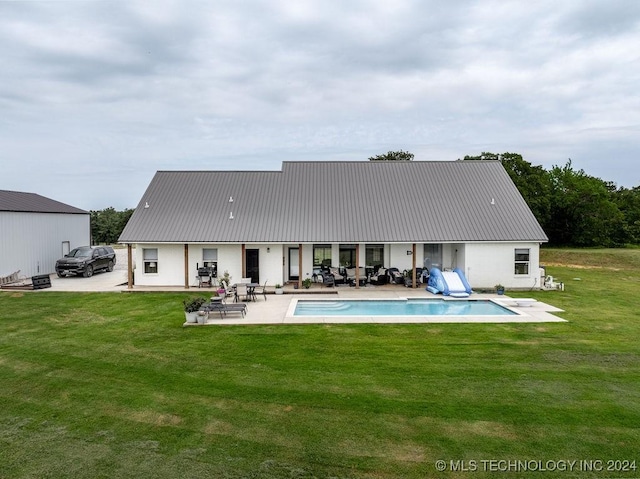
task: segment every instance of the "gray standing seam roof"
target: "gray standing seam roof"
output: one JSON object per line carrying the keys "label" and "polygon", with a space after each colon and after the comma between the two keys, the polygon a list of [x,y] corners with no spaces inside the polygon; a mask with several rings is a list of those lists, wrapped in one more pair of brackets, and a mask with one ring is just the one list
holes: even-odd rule
{"label": "gray standing seam roof", "polygon": [[157,171],[119,240],[128,243],[154,242],[183,243],[381,243],[501,241],[548,241],[546,235],[500,162],[467,160],[443,162],[371,162],[284,162],[281,171]]}
{"label": "gray standing seam roof", "polygon": [[45,197],[34,193],[0,190],[0,211],[11,212],[51,213],[82,214],[89,214],[89,212]]}

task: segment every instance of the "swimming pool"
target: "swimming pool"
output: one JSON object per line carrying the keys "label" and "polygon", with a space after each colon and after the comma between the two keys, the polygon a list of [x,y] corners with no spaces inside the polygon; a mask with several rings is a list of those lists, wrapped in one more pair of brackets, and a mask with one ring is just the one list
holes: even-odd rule
{"label": "swimming pool", "polygon": [[519,314],[488,299],[468,300],[420,299],[400,299],[358,300],[347,299],[335,300],[308,300],[300,299],[295,306],[293,316],[310,316],[317,317],[340,316],[471,316],[510,316]]}

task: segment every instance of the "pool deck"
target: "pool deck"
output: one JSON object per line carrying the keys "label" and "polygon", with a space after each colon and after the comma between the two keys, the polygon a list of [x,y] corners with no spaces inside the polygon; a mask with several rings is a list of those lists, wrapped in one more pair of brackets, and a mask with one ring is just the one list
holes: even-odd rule
{"label": "pool deck", "polygon": [[[292,302],[297,299],[331,300],[342,299],[389,299],[410,298],[439,299],[442,295],[434,295],[425,290],[424,286],[414,289],[397,285],[369,286],[360,288],[346,286],[326,287],[320,284],[314,283],[309,291],[302,289],[294,289],[292,285],[286,285],[284,295],[268,294],[266,302],[261,295],[256,302],[248,302],[247,315],[243,318],[238,314],[230,314],[223,319],[212,315],[206,324],[211,325],[289,324],[336,323],[350,324],[361,323],[533,323],[566,321],[552,314],[563,311],[553,306],[539,301],[524,301],[520,298],[510,298],[505,295],[499,296],[495,294],[472,294],[471,299],[491,299],[519,313],[518,315],[500,316],[428,316],[328,317],[293,317],[291,311]],[[126,272],[123,261],[119,261],[114,272],[97,274],[89,278],[76,277],[62,278],[51,275],[52,288],[33,291],[35,293],[45,293],[51,291],[71,291],[75,292],[90,291],[133,293],[138,292],[187,292],[201,294],[208,294],[214,290],[194,287],[150,287],[134,286],[132,290],[126,287]],[[199,324],[184,323],[189,326]]]}
{"label": "pool deck", "polygon": [[[330,295],[319,295],[315,293],[305,293],[298,291],[294,294],[274,295],[267,295],[267,301],[261,295],[257,301],[247,303],[247,313],[243,318],[238,314],[230,314],[223,318],[216,314],[206,320],[206,325],[244,325],[257,324],[264,325],[287,324],[335,324],[380,323],[402,324],[419,323],[521,323],[566,322],[566,320],[552,314],[563,310],[542,302],[533,300],[524,301],[520,298],[511,298],[505,295],[485,294],[473,294],[470,299],[491,299],[519,314],[516,315],[490,316],[363,316],[347,317],[333,316],[327,317],[293,316],[295,301],[301,299],[326,300],[351,299],[400,299],[409,298],[440,299],[442,295],[434,295],[422,289],[410,289],[396,286],[391,288],[335,288],[335,293]],[[185,326],[197,326],[200,324],[185,323]],[[459,301],[454,298],[444,300]]]}

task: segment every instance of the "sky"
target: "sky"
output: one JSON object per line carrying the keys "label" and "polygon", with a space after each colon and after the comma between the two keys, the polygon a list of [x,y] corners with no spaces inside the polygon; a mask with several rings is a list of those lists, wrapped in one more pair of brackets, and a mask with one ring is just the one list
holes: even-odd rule
{"label": "sky", "polygon": [[573,168],[626,188],[640,186],[640,4],[637,0],[475,0],[348,0],[139,1],[133,0],[0,0],[0,189],[35,193],[87,210],[135,208],[157,170],[280,170],[283,161],[366,161],[372,156],[398,150],[413,152],[416,161],[450,161],[484,152],[521,154],[527,162],[549,169],[571,163]]}

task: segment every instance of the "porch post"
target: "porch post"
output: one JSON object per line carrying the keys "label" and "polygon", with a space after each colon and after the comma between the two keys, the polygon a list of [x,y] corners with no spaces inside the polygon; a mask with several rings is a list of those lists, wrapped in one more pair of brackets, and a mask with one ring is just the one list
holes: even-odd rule
{"label": "porch post", "polygon": [[416,289],[417,287],[417,283],[416,285],[417,280],[416,267],[416,243],[413,243],[412,246],[412,289]]}
{"label": "porch post", "polygon": [[302,289],[302,244],[298,244],[299,256],[299,262],[298,260],[299,268],[298,289]]}
{"label": "porch post", "polygon": [[356,257],[356,261],[355,268],[356,266],[355,277],[355,282],[356,280],[355,288],[359,289],[360,276],[359,271],[359,258],[360,244],[356,242],[356,251],[355,253]]}
{"label": "porch post", "polygon": [[189,289],[189,249],[188,244],[184,244],[184,285],[185,289]]}
{"label": "porch post", "polygon": [[132,250],[132,246],[129,242],[127,245],[127,256],[128,260],[127,273],[128,277],[127,286],[128,290],[133,288],[133,283]]}

